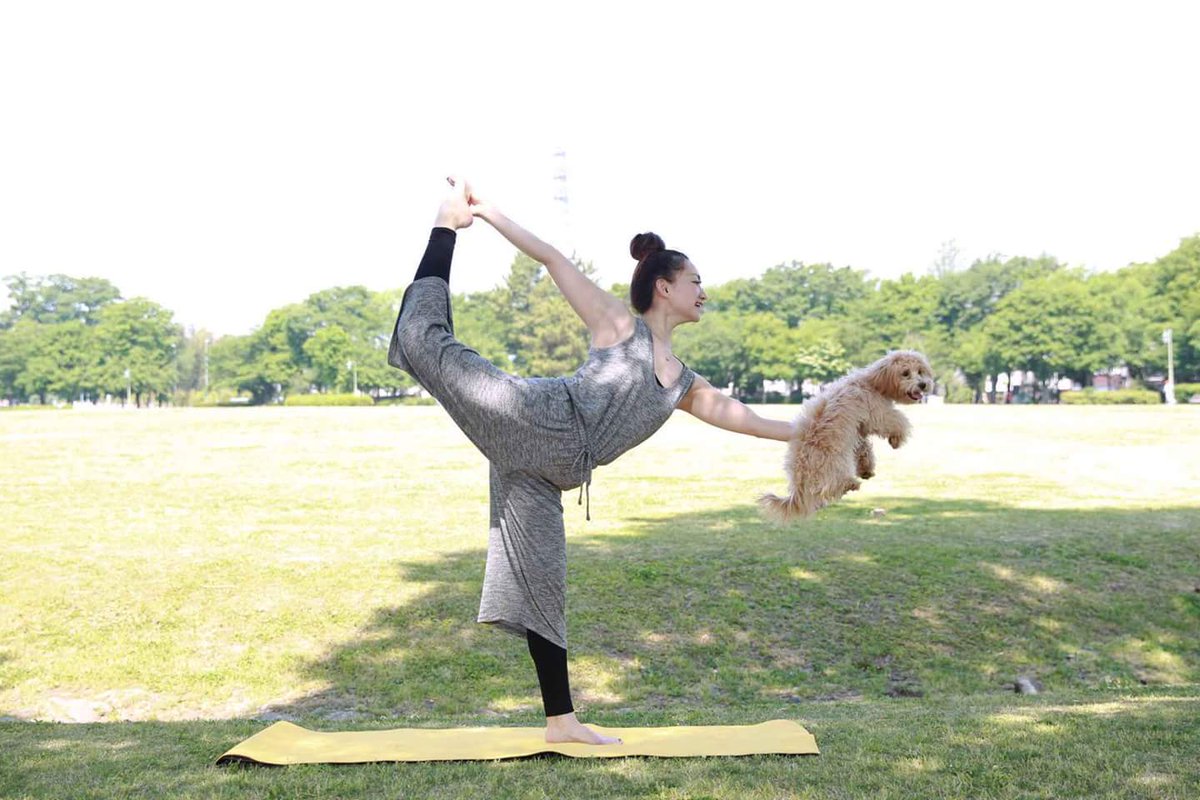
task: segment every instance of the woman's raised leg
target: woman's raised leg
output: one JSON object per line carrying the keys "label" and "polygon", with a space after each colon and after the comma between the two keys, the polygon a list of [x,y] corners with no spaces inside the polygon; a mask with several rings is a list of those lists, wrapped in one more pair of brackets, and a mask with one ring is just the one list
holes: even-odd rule
{"label": "woman's raised leg", "polygon": [[448,278],[456,233],[444,227],[434,228],[418,273],[406,291],[389,346],[388,363],[411,374],[448,412],[461,430],[489,459],[505,463],[506,442],[519,427],[528,392],[521,379],[505,372],[454,337]]}

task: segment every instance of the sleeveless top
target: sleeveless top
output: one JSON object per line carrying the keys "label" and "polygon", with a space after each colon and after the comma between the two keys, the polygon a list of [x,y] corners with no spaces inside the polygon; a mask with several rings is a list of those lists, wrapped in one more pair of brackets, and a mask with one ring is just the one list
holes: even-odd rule
{"label": "sleeveless top", "polygon": [[589,489],[589,520],[591,471],[595,466],[608,464],[649,437],[663,425],[692,385],[696,374],[684,364],[676,383],[666,387],[659,385],[654,369],[654,354],[652,334],[642,318],[635,315],[635,331],[631,336],[616,344],[601,348],[591,347],[586,361],[573,376],[562,379],[573,404],[582,432],[581,451],[576,461],[579,470],[581,498],[585,488]]}

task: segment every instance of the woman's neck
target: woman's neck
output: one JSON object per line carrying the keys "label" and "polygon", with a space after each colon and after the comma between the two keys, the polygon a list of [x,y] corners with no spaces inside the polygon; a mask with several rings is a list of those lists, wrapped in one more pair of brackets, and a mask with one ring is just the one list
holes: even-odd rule
{"label": "woman's neck", "polygon": [[663,343],[670,349],[672,331],[676,323],[669,318],[665,310],[650,308],[641,316],[655,339]]}

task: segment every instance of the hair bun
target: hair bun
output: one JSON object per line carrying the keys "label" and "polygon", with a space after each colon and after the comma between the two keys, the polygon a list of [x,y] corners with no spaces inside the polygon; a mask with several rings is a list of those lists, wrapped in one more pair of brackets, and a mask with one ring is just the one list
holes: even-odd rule
{"label": "hair bun", "polygon": [[651,232],[636,234],[631,241],[630,246],[630,253],[633,258],[639,262],[651,255],[666,249],[663,239],[656,234]]}

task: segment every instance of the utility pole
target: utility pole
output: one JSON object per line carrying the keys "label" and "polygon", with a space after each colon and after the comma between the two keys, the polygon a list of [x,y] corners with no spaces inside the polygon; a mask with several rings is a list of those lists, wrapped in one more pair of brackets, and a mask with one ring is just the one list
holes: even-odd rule
{"label": "utility pole", "polygon": [[1164,387],[1164,396],[1166,404],[1171,405],[1177,404],[1174,392],[1173,351],[1172,346],[1173,342],[1172,329],[1168,328],[1163,332],[1162,337],[1163,342],[1167,345],[1167,352],[1168,374],[1167,381]]}
{"label": "utility pole", "polygon": [[553,198],[558,208],[558,221],[561,231],[561,247],[564,252],[569,251],[574,259],[575,252],[570,222],[567,161],[567,152],[561,148],[554,152],[554,173],[553,178],[555,185]]}

